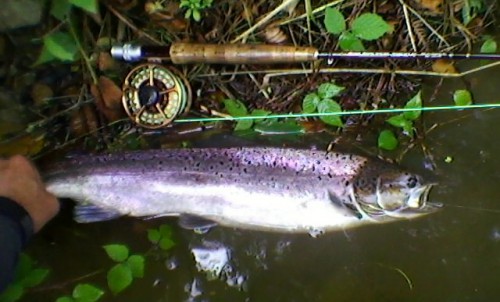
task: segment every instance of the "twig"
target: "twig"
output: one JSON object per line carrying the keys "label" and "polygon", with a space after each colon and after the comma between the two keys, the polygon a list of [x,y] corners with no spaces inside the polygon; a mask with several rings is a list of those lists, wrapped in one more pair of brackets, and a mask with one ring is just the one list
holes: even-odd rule
{"label": "twig", "polygon": [[231,41],[231,43],[235,43],[241,40],[244,40],[252,33],[258,28],[267,22],[277,14],[287,7],[290,3],[294,1],[295,0],[284,0],[280,5],[266,15],[254,25],[247,30]]}
{"label": "twig", "polygon": [[[341,3],[345,1],[346,0],[336,0],[338,1],[334,1],[321,6],[317,8],[312,11],[312,15],[314,15],[324,10],[329,7],[334,6]],[[307,11],[306,13],[303,14],[297,17],[280,22],[279,25],[285,25],[296,21],[307,17],[308,15]]]}
{"label": "twig", "polygon": [[406,24],[410,39],[414,52],[418,52],[417,47],[414,36],[411,22],[410,17],[408,13],[408,9],[406,3],[405,3],[402,1],[400,1],[401,4],[403,8],[404,16]]}
{"label": "twig", "polygon": [[138,28],[124,16],[115,9],[110,5],[106,3],[106,7],[119,19],[129,27],[140,36],[144,36],[152,42],[158,45],[162,45],[164,43],[162,43],[150,35],[143,31]]}
{"label": "twig", "polygon": [[402,5],[406,6],[409,11],[422,21],[427,28],[440,40],[448,47],[450,47],[450,45],[446,40],[446,39],[439,34],[434,28],[434,27],[427,22],[417,11],[407,4],[402,0],[399,0]]}
{"label": "twig", "polygon": [[95,72],[91,63],[90,59],[83,48],[80,42],[72,21],[70,18],[68,21],[68,27],[73,38],[81,55],[82,55],[83,59],[92,79],[93,84],[97,84],[98,80]]}

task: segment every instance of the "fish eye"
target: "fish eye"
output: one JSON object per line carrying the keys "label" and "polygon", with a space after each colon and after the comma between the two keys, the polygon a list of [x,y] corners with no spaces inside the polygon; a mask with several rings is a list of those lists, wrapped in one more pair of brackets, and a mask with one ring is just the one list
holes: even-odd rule
{"label": "fish eye", "polygon": [[413,176],[408,179],[407,187],[408,186],[410,188],[415,188],[417,184],[418,181],[416,177],[414,176]]}

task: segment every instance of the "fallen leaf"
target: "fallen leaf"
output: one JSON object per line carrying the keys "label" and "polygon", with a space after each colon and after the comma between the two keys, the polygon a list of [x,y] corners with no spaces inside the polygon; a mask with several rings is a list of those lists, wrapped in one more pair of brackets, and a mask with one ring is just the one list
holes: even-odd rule
{"label": "fallen leaf", "polygon": [[287,42],[288,41],[288,37],[281,29],[278,25],[273,23],[266,27],[263,34],[266,41],[266,42],[274,44],[282,44]]}
{"label": "fallen leaf", "polygon": [[18,139],[10,140],[5,143],[0,140],[0,157],[8,157],[16,155],[32,156],[38,154],[42,150],[45,145],[44,134],[37,135],[35,134],[32,134],[23,136]]}
{"label": "fallen leaf", "polygon": [[120,108],[121,106],[122,92],[121,88],[117,85],[109,78],[104,76],[100,76],[98,82],[99,89],[101,93],[102,99],[104,104],[107,108],[112,109]]}
{"label": "fallen leaf", "polygon": [[45,84],[41,83],[35,83],[32,88],[30,94],[33,101],[36,106],[39,106],[44,104],[48,99],[52,98],[54,94],[52,88],[49,86]]}
{"label": "fallen leaf", "polygon": [[[120,119],[124,117],[125,113],[123,108],[121,104],[121,90],[120,91],[120,98],[117,100],[117,94],[116,89],[110,83],[108,88],[110,92],[108,92],[108,101],[112,107],[108,107],[105,100],[104,101],[103,93],[100,86],[93,84],[90,87],[91,95],[94,97],[96,106],[99,111],[105,116],[108,121],[115,121]],[[112,81],[107,78],[102,76],[99,80],[99,83],[104,82]],[[108,80],[101,80],[101,78],[105,78]],[[107,84],[103,85],[106,86]]]}
{"label": "fallen leaf", "polygon": [[432,69],[434,72],[445,73],[454,74],[458,73],[458,72],[455,67],[453,62],[448,60],[438,59],[440,60],[436,60],[432,65]]}
{"label": "fallen leaf", "polygon": [[77,137],[85,135],[92,132],[95,132],[99,126],[98,118],[97,118],[94,106],[90,105],[91,104],[86,104],[77,110],[73,111],[71,116],[69,125],[72,133]]}
{"label": "fallen leaf", "polygon": [[104,72],[107,71],[116,70],[120,67],[119,66],[118,62],[114,59],[112,57],[110,53],[108,52],[100,52],[98,56],[98,66],[99,70]]}
{"label": "fallen leaf", "polygon": [[435,13],[439,14],[443,12],[442,6],[443,4],[443,0],[417,0],[416,2],[420,4],[421,7]]}

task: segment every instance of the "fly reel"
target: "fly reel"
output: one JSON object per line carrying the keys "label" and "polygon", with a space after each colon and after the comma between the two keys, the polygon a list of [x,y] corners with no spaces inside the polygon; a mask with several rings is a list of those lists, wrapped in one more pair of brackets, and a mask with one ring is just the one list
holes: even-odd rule
{"label": "fly reel", "polygon": [[131,70],[125,79],[122,89],[123,92],[122,103],[127,114],[136,124],[143,127],[153,129],[161,128],[170,124],[175,118],[186,113],[189,109],[191,105],[192,95],[190,86],[187,80],[176,69],[156,64],[148,64],[138,66]]}

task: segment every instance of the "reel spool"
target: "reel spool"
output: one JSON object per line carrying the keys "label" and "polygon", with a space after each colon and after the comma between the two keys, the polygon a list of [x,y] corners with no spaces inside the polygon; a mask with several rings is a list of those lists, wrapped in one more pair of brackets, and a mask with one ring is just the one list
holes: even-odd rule
{"label": "reel spool", "polygon": [[146,128],[155,129],[164,127],[170,124],[175,118],[186,113],[189,109],[191,105],[192,95],[190,86],[187,80],[175,69],[171,67],[166,67],[161,65],[148,63],[138,66],[131,70],[125,79],[122,89],[123,93],[122,102],[124,108],[128,116],[138,125]]}

